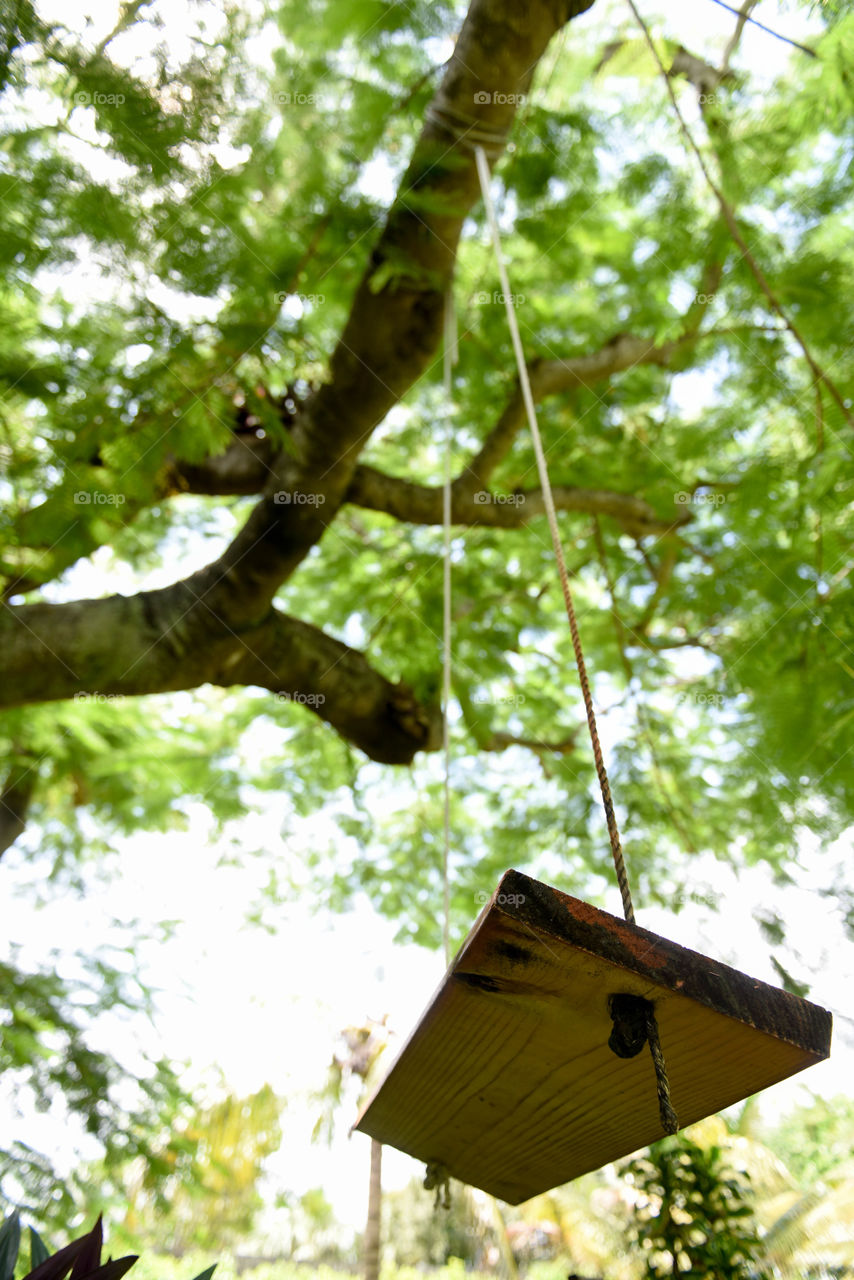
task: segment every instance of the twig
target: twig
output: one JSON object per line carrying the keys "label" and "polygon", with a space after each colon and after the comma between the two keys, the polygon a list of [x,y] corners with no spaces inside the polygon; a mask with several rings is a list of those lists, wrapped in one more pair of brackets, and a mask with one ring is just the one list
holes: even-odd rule
{"label": "twig", "polygon": [[[816,59],[819,55],[814,50],[776,31],[755,19],[749,16],[747,4],[740,11],[722,0],[711,0],[715,3],[726,9],[745,21],[755,25],[767,33]],[[755,7],[752,3],[749,8]],[[736,33],[740,35],[738,28]]]}
{"label": "twig", "polygon": [[742,257],[774,312],[778,315],[801,349],[807,363],[816,380],[824,383],[848,424],[854,427],[854,419],[835,383],[816,361],[803,335],[784,310],[745,241],[732,208],[713,177],[680,109],[672,84],[646,23],[633,0],[626,0],[642,32],[663,79],[681,130],[690,151],[695,155],[706,182],[717,199],[731,236],[741,251]]}
{"label": "twig", "polygon": [[722,71],[727,72],[730,62],[737,48],[751,12],[759,2],[759,0],[745,0],[738,17],[738,21],[733,35],[730,39],[725,49],[722,62]]}

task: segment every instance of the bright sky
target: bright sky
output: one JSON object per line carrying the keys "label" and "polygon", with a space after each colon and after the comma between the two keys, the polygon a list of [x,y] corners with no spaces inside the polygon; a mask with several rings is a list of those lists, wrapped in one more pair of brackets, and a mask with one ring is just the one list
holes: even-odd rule
{"label": "bright sky", "polygon": [[[126,843],[121,881],[78,902],[62,902],[36,913],[21,892],[26,875],[8,854],[3,883],[15,882],[15,892],[0,906],[2,935],[36,940],[30,949],[35,960],[46,953],[37,940],[75,947],[97,937],[106,946],[112,919],[181,919],[173,938],[146,945],[142,952],[149,980],[162,989],[158,1026],[149,1046],[191,1062],[194,1077],[215,1063],[238,1093],[253,1090],[266,1081],[291,1100],[282,1149],[273,1166],[284,1187],[299,1192],[321,1184],[343,1219],[362,1225],[366,1201],[368,1140],[361,1135],[337,1142],[332,1152],[307,1140],[315,1117],[303,1095],[321,1083],[340,1028],[388,1012],[392,1026],[406,1035],[440,979],[444,968],[437,955],[392,945],[393,928],[363,904],[354,913],[332,920],[311,915],[299,899],[268,916],[274,934],[244,926],[247,909],[257,898],[267,872],[259,863],[214,869],[215,858],[206,842],[206,815],[199,810],[186,834],[167,836],[138,835]],[[841,1012],[846,1009],[854,975],[854,951],[822,891],[831,883],[834,863],[851,857],[848,850],[805,850],[802,885],[778,891],[762,867],[738,875],[700,859],[696,867],[699,899],[710,893],[726,905],[716,914],[702,901],[688,903],[680,915],[639,907],[639,923],[772,982],[777,982],[751,912],[756,903],[780,906],[800,968],[814,972],[813,1000]],[[732,30],[733,18],[711,0],[659,0],[654,12],[666,13],[688,47],[713,59]],[[824,1096],[847,1090],[852,1073],[851,1020],[837,1021],[834,1057],[793,1084],[778,1086],[764,1095],[769,1115],[791,1104],[806,1086]],[[330,832],[324,818],[305,822],[281,837],[283,804],[272,799],[241,828],[245,847],[266,846],[274,859],[291,860],[300,843],[326,842]],[[117,0],[40,0],[39,11],[83,31],[90,16],[93,42],[114,24]],[[740,63],[760,73],[775,74],[788,56],[784,45],[750,27],[743,38]],[[810,29],[806,13],[768,3],[761,6],[761,19],[799,39]],[[79,568],[61,593],[68,596],[100,593],[106,587],[100,572]],[[423,1170],[408,1158],[387,1152],[385,1185],[398,1185]],[[53,1149],[57,1139],[57,1116],[33,1117],[29,1140]],[[169,3],[164,35],[180,43],[188,9]],[[606,0],[595,8],[622,21],[627,12],[622,0]],[[620,915],[616,887],[609,908]]]}

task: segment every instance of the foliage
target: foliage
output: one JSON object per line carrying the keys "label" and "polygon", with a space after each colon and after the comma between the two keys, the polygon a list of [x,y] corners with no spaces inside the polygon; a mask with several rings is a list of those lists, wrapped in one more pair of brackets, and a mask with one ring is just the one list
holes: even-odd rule
{"label": "foliage", "polygon": [[[685,344],[674,369],[641,366],[541,411],[556,483],[641,495],[662,513],[681,503],[694,517],[686,537],[645,543],[603,517],[604,564],[588,517],[565,518],[596,686],[622,724],[614,775],[637,880],[653,898],[687,847],[787,864],[799,824],[829,836],[851,819],[850,775],[837,746],[853,711],[848,671],[851,515],[844,435],[828,402],[821,435],[803,366],[762,308],[750,276],[682,162],[675,125],[661,122],[658,90],[623,102],[618,120],[604,105],[632,81],[632,64],[591,77],[589,57],[608,32],[594,26],[574,37],[576,54],[553,58],[497,177],[516,287],[525,294],[530,357],[586,352],[620,331],[672,335],[709,264],[722,268],[702,342]],[[226,6],[220,30],[192,29],[186,63],[157,43],[156,14],[128,15],[135,41],[156,47],[151,69],[120,33],[95,55],[82,35],[32,19],[20,31],[6,92],[6,153],[18,176],[5,197],[8,223],[20,231],[5,263],[6,417],[6,569],[36,592],[103,548],[93,569],[106,590],[219,545],[246,515],[246,498],[163,497],[158,478],[170,458],[200,459],[232,438],[234,394],[315,377],[343,317],[381,205],[358,176],[381,157],[394,174],[414,140],[434,72],[431,42],[454,32],[460,16],[448,5],[377,11],[376,41],[356,47],[357,7],[282,3],[273,16],[286,37],[263,67],[244,54],[253,19]],[[455,548],[456,869],[458,928],[470,914],[470,893],[509,860],[534,862],[561,846],[577,871],[560,871],[569,887],[596,886],[601,838],[587,753],[536,752],[545,777],[533,793],[522,746],[475,764],[465,758],[499,733],[544,745],[578,726],[578,696],[549,553],[539,529],[460,532]],[[841,162],[848,116],[829,107],[850,83],[851,19],[828,12],[821,62],[754,90],[746,78],[722,92],[730,138],[727,179],[738,182],[754,249],[821,359],[849,341],[851,252],[842,217],[852,183]],[[376,776],[297,709],[251,693],[243,703],[192,696],[205,734],[225,722],[232,744],[254,720],[274,723],[278,742],[256,773],[291,776],[295,804],[305,813],[331,798],[360,851],[340,858],[317,892],[336,904],[360,887],[412,937],[434,939],[439,801],[426,767],[413,787],[395,777],[395,818],[372,830],[360,795]],[[8,757],[41,761],[33,819],[45,822],[47,796],[68,794],[53,836],[74,846],[81,808],[115,831],[168,822],[182,793],[236,806],[239,778],[167,728],[172,712],[95,702],[64,710],[60,749],[15,713],[6,721]],[[357,642],[370,635],[373,660],[426,693],[436,689],[441,580],[436,531],[345,508],[334,535],[280,593],[285,606]],[[463,457],[508,383],[509,349],[501,307],[477,301],[495,283],[490,258],[477,236],[463,243],[457,272],[464,355],[456,381],[456,455]],[[370,442],[367,461],[428,482],[437,477],[435,382],[415,388],[397,422]],[[493,485],[509,492],[531,471],[531,446],[520,437]],[[113,290],[85,282],[72,303],[65,285],[74,259],[130,286]],[[146,753],[142,726],[155,715],[169,747]],[[323,283],[323,303],[297,291],[296,273]],[[95,487],[107,501],[74,506],[74,491]],[[605,571],[616,585],[620,630],[608,603]]]}
{"label": "foliage", "polygon": [[346,1027],[341,1031],[338,1046],[332,1057],[323,1085],[315,1096],[320,1108],[313,1130],[313,1140],[323,1139],[331,1143],[337,1114],[353,1084],[357,1083],[358,1091],[354,1102],[363,1101],[378,1081],[382,1058],[389,1044],[390,1034],[384,1017],[381,1021],[366,1019],[362,1024]]}
{"label": "foliage", "polygon": [[[188,1105],[173,1120],[170,1131],[141,1158],[130,1159],[119,1169],[111,1169],[108,1199],[119,1237],[135,1246],[166,1247],[180,1256],[191,1248],[224,1249],[249,1234],[262,1203],[260,1185],[266,1159],[279,1147],[281,1101],[267,1084],[261,1090],[242,1098],[229,1094],[206,1106]],[[102,1185],[96,1170],[92,1185]]]}
{"label": "foliage", "polygon": [[[778,1280],[795,1280],[841,1274],[854,1258],[854,1171],[846,1138],[844,1099],[798,1111],[757,1135],[755,1099],[749,1101],[737,1117],[713,1116],[689,1128],[671,1148],[668,1169],[684,1198],[708,1181],[709,1165],[717,1166],[718,1185],[734,1177],[738,1186],[738,1201],[725,1197],[726,1212],[739,1205],[750,1210],[722,1228],[731,1251],[735,1236],[753,1235],[753,1276],[769,1271]],[[661,1209],[662,1190],[660,1146],[637,1159],[597,1172],[534,1199],[514,1211],[514,1220],[531,1228],[552,1228],[552,1258],[535,1264],[530,1273],[546,1280],[570,1270],[584,1276],[607,1276],[612,1280],[634,1280],[650,1271],[651,1249],[643,1250],[638,1237],[654,1240],[668,1231],[691,1233],[687,1214],[675,1206],[670,1220]],[[831,1142],[841,1158],[818,1179],[811,1172],[822,1155],[815,1136],[838,1133]],[[691,1155],[691,1167],[678,1158]],[[696,1149],[706,1154],[695,1163]]]}
{"label": "foliage", "polygon": [[755,1211],[764,1228],[763,1244],[766,1256],[785,1280],[798,1280],[805,1275],[842,1274],[854,1264],[854,1121],[851,1098],[841,1096],[798,1107],[764,1136],[765,1142],[778,1154],[793,1173],[790,1186],[759,1197]]}
{"label": "foliage", "polygon": [[[82,976],[64,977],[58,972],[27,971],[12,963],[0,963],[0,1068],[6,1089],[22,1104],[39,1112],[52,1112],[60,1126],[76,1119],[82,1131],[102,1144],[106,1172],[131,1159],[151,1160],[159,1134],[169,1131],[172,1119],[187,1098],[171,1065],[164,1060],[122,1067],[108,1050],[93,1048],[83,1032],[94,1014],[119,1005],[127,1012],[147,1010],[147,1000],[105,955],[83,959]],[[64,1179],[56,1173],[51,1156],[17,1140],[0,1149],[0,1203],[22,1205],[32,1218],[55,1226],[67,1221],[84,1189],[75,1173]]]}
{"label": "foliage", "polygon": [[440,1268],[452,1258],[461,1259],[468,1266],[483,1260],[484,1228],[464,1188],[455,1186],[451,1199],[451,1209],[435,1208],[432,1195],[426,1192],[420,1180],[414,1179],[400,1190],[385,1193],[383,1200],[383,1255],[397,1267],[427,1265]]}
{"label": "foliage", "polygon": [[[359,1280],[357,1269],[319,1264],[307,1264],[284,1259],[261,1263],[252,1267],[238,1270],[233,1259],[226,1257],[217,1266],[217,1277],[222,1276],[224,1280],[237,1280],[241,1276],[248,1280]],[[167,1255],[158,1256],[142,1255],[134,1273],[142,1280],[183,1280],[187,1262],[195,1265],[196,1255],[189,1255],[187,1259],[179,1260]],[[463,1273],[472,1280],[485,1280],[491,1272],[465,1271],[459,1259],[452,1259],[449,1264],[431,1271],[434,1280],[461,1280]],[[424,1270],[415,1266],[398,1266],[388,1263],[383,1269],[382,1280],[423,1280]]]}
{"label": "foliage", "polygon": [[669,1275],[713,1276],[725,1280],[743,1280],[765,1274],[756,1267],[762,1249],[753,1219],[748,1176],[729,1167],[725,1154],[718,1146],[702,1147],[683,1134],[653,1145],[646,1154],[631,1161],[626,1171],[637,1192],[636,1214],[629,1227],[631,1237],[644,1253],[646,1272],[652,1280]]}
{"label": "foliage", "polygon": [[799,1180],[804,1184],[821,1178],[851,1159],[854,1148],[854,1099],[844,1094],[828,1099],[817,1099],[794,1109],[766,1138]]}
{"label": "foliage", "polygon": [[[115,1260],[111,1258],[102,1263],[103,1233],[102,1222],[100,1216],[92,1229],[52,1254],[32,1226],[29,1231],[30,1253],[30,1268],[23,1276],[23,1280],[63,1280],[70,1274],[72,1280],[120,1280],[139,1259],[132,1254]],[[20,1217],[14,1212],[0,1225],[0,1279],[12,1280],[15,1274],[21,1240]],[[198,1274],[194,1280],[209,1280],[215,1269],[215,1263]]]}
{"label": "foliage", "polygon": [[353,1257],[352,1232],[337,1222],[334,1210],[321,1187],[313,1187],[299,1195],[292,1192],[278,1192],[275,1197],[275,1236],[285,1257],[299,1260],[303,1266],[308,1259],[315,1266],[322,1264],[335,1264],[342,1266]]}
{"label": "foliage", "polygon": [[[541,400],[540,419],[555,485],[647,503],[652,529],[572,506],[560,514],[631,872],[640,898],[678,906],[700,851],[736,863],[767,861],[782,882],[792,870],[804,832],[829,842],[854,819],[849,736],[854,710],[853,509],[846,405],[854,398],[850,140],[854,21],[848,3],[818,4],[814,60],[792,50],[776,76],[735,61],[710,114],[684,79],[671,82],[771,289],[813,354],[809,366],[688,160],[664,90],[631,40],[612,62],[601,51],[626,35],[598,5],[548,52],[493,180],[531,365],[605,352],[624,335],[673,346],[666,361],[639,362]],[[0,186],[5,234],[0,256],[0,566],[7,603],[59,602],[161,586],[212,560],[247,519],[257,493],[193,494],[186,475],[235,444],[240,407],[255,412],[262,433],[286,454],[292,437],[273,405],[292,386],[303,399],[323,380],[395,188],[414,146],[463,5],[307,0],[193,6],[184,39],[164,40],[164,4],[124,4],[114,30],[79,30],[23,0],[0,27]],[[287,792],[286,823],[325,810],[341,833],[307,858],[315,901],[341,909],[362,892],[412,940],[437,945],[441,933],[442,791],[435,757],[406,774],[367,761],[308,708],[256,689],[171,694],[167,687],[137,700],[93,692],[76,701],[5,711],[0,718],[1,790],[14,779],[31,824],[5,856],[14,868],[33,858],[40,897],[84,887],[129,832],[174,829],[197,799],[222,823],[251,807],[254,787]],[[544,523],[537,515],[518,528],[455,528],[451,934],[458,939],[506,865],[529,867],[565,888],[600,900],[610,879],[570,646]],[[368,651],[372,665],[434,705],[440,681],[441,539],[436,528],[347,503],[277,595],[276,606]],[[88,1041],[72,982],[10,961],[1,975],[15,994],[4,1061],[47,1102],[60,1091],[100,1141],[142,1151],[114,1089],[122,1068]],[[511,351],[481,210],[468,220],[454,279],[462,356],[454,379],[453,466],[463,474],[513,390]],[[442,470],[440,425],[448,413],[432,368],[368,440],[362,461],[392,476],[435,486]],[[533,448],[520,433],[489,480],[490,495],[508,499],[533,484]],[[13,1149],[3,1156],[35,1206],[54,1176],[46,1153]],[[412,279],[390,256],[371,277],[381,293]],[[677,14],[653,32],[663,50],[693,38]],[[843,409],[815,371],[831,370]],[[850,886],[841,877],[834,894],[850,907]],[[271,874],[271,897],[292,890]]]}

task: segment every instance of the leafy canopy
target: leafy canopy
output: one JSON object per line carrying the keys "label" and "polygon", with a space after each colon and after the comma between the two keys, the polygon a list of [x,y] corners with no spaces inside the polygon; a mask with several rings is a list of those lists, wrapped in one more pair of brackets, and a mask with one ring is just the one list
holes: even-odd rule
{"label": "leafy canopy", "polygon": [[[60,655],[100,616],[90,598],[125,597],[74,657],[77,699],[56,691],[68,676],[35,645],[16,670],[44,687],[18,707],[16,675],[1,719],[4,848],[12,869],[30,863],[45,884],[79,888],[129,831],[174,828],[200,799],[222,824],[252,807],[262,789],[282,791],[289,823],[324,809],[342,834],[308,860],[315,900],[342,909],[361,891],[410,938],[435,945],[440,935],[442,800],[435,741],[412,730],[411,772],[366,757],[345,725],[362,713],[366,687],[347,677],[324,705],[314,685],[268,677],[281,649],[273,645],[243,682],[231,655],[198,653],[196,688],[186,669],[196,638],[156,623],[172,584],[219,557],[253,518],[265,519],[264,554],[298,547],[296,567],[277,578],[266,617],[290,615],[363,652],[377,680],[406,683],[422,727],[439,699],[442,574],[437,492],[447,419],[460,498],[453,536],[452,931],[459,938],[501,869],[529,865],[560,886],[600,899],[611,875],[568,635],[518,400],[505,312],[482,210],[471,195],[453,275],[460,352],[449,409],[436,356],[437,270],[417,260],[418,227],[459,218],[470,153],[423,147],[402,196],[392,204],[464,17],[463,5],[310,0],[193,6],[179,34],[162,3],[125,4],[113,32],[63,22],[20,0],[0,41],[0,187],[5,233],[0,254],[0,517],[5,635],[21,644],[38,606]],[[547,47],[492,178],[525,348],[538,388],[539,410],[630,869],[644,900],[677,899],[696,853],[770,865],[785,879],[805,831],[829,841],[852,823],[851,725],[854,718],[851,431],[854,252],[849,232],[854,20],[846,4],[812,6],[812,59],[794,49],[773,75],[718,47],[689,50],[720,75],[712,90],[675,59],[692,34],[677,13],[653,29],[654,47],[726,206],[723,210],[688,152],[653,58],[636,30],[597,3]],[[354,329],[332,359],[362,279],[381,316],[413,298],[429,357],[351,452],[367,468],[306,535],[296,499],[276,512],[272,492],[320,439],[333,475],[345,420],[322,421],[323,395],[348,373],[346,350],[372,340],[371,368],[397,371],[395,333]],[[19,998],[11,1042],[15,1067],[38,1061],[43,1026],[65,1040],[61,1070],[34,1087],[60,1087],[93,1114],[104,1063],[84,1063],[64,1008],[71,990],[9,968]],[[143,695],[123,683],[155,648],[161,661]],[[480,42],[507,53],[507,31],[477,29]],[[388,207],[399,243],[380,243]],[[733,242],[730,210],[750,255]]]}

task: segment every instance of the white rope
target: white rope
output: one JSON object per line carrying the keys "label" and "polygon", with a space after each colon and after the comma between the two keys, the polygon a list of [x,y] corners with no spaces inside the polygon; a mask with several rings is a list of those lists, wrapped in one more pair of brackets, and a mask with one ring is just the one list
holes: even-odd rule
{"label": "white rope", "polygon": [[449,712],[451,692],[452,638],[451,524],[452,479],[451,475],[453,434],[452,421],[453,390],[452,383],[452,369],[457,360],[456,326],[452,293],[449,287],[445,298],[443,369],[443,381],[446,416],[443,497],[443,667],[442,693],[444,777],[443,888],[443,940],[445,964],[450,965],[450,874],[449,870],[451,833],[450,812],[450,741]]}
{"label": "white rope", "polygon": [[494,250],[498,269],[525,408],[531,432],[543,499],[555,552],[560,564],[564,564],[564,559],[550,482],[527,368],[516,318],[497,220],[489,188],[490,174],[486,155],[482,147],[476,145],[475,154],[482,195],[492,236]]}
{"label": "white rope", "polygon": [[577,624],[567,568],[561,542],[553,496],[527,368],[511,293],[498,224],[489,188],[490,173],[486,155],[482,147],[476,146],[475,155],[482,195],[491,231],[493,244],[517,366],[519,379],[533,443],[542,494],[568,617],[586,714],[616,873],[626,919],[634,924],[634,911],[606,769],[604,762]]}

